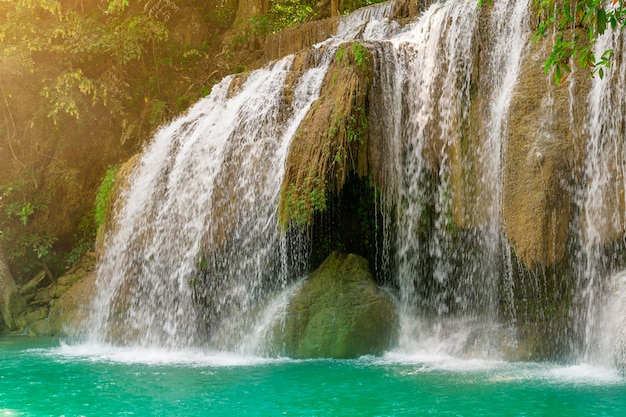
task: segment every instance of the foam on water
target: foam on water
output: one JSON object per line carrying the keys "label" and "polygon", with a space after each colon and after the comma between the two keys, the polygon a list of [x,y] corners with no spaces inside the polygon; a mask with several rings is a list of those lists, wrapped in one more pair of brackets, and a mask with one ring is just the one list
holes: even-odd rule
{"label": "foam on water", "polygon": [[[398,350],[389,351],[381,357],[365,356],[358,359],[347,361],[320,359],[297,360],[286,358],[270,358],[253,355],[195,349],[181,349],[175,350],[135,347],[122,347],[110,345],[89,343],[70,345],[62,342],[58,347],[46,348],[31,348],[26,351],[33,355],[47,357],[59,363],[75,362],[134,365],[146,365],[154,368],[156,373],[161,366],[174,367],[205,368],[243,367],[274,366],[281,364],[329,363],[328,364],[343,362],[352,367],[383,367],[395,370],[401,376],[413,376],[426,373],[444,373],[452,377],[459,376],[482,383],[505,384],[525,382],[549,385],[602,386],[620,385],[626,383],[626,378],[613,368],[587,363],[568,365],[528,362],[510,362],[501,360],[479,359],[465,359],[441,353],[435,353],[427,350],[409,353]],[[3,410],[8,415],[22,415],[14,410]]]}
{"label": "foam on water", "polygon": [[626,408],[625,381],[609,370],[588,365],[560,366],[547,363],[510,363],[497,361],[463,360],[444,356],[410,355],[392,352],[382,358],[366,357],[355,360],[273,360],[198,352],[187,350],[187,359],[164,353],[161,358],[145,358],[146,351],[100,346],[61,346],[51,339],[36,339],[22,337],[0,343],[0,416],[93,416],[116,415],[161,416],[243,416],[308,415],[342,417],[383,415],[402,416],[442,415],[462,415],[466,417],[538,415],[555,417],[586,416],[622,416]]}
{"label": "foam on water", "polygon": [[624,377],[619,374],[614,368],[605,367],[586,363],[562,367],[558,366],[545,370],[545,379],[555,383],[562,384],[601,385],[607,385],[624,383]]}
{"label": "foam on water", "polygon": [[174,350],[153,348],[146,348],[137,346],[129,347],[123,347],[98,343],[89,343],[72,345],[63,343],[59,347],[48,349],[33,349],[32,352],[39,352],[56,360],[64,361],[103,362],[109,363],[132,364],[139,364],[155,366],[165,365],[170,366],[215,367],[254,366],[285,361],[288,359],[275,358],[271,359],[252,355],[246,355],[229,352],[211,351],[196,349],[178,349]]}
{"label": "foam on water", "polygon": [[383,365],[416,365],[414,372],[448,371],[453,372],[484,372],[500,368],[505,362],[495,360],[477,359],[464,359],[445,354],[439,354],[426,350],[408,354],[402,351],[392,351],[387,353],[382,357],[375,361],[376,364]]}
{"label": "foam on water", "polygon": [[625,378],[612,368],[587,363],[571,365],[563,365],[547,363],[523,362],[512,362],[495,360],[475,359],[465,359],[443,354],[434,354],[428,351],[419,352],[408,354],[398,351],[392,351],[379,358],[372,359],[372,364],[380,366],[394,366],[399,365],[411,368],[402,370],[403,375],[413,375],[432,372],[443,372],[455,374],[466,374],[485,382],[494,383],[534,382],[542,384],[596,386],[624,384]]}

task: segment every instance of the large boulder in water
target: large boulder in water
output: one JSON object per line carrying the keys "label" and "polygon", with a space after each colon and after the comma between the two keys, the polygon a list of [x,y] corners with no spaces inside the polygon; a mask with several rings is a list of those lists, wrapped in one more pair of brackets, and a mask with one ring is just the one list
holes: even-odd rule
{"label": "large boulder in water", "polygon": [[278,353],[297,358],[352,358],[370,354],[380,354],[391,347],[397,339],[398,319],[394,304],[390,296],[376,285],[366,260],[356,255],[333,252],[323,263],[301,286],[287,307],[283,324],[274,329],[275,340],[274,346],[279,346]]}

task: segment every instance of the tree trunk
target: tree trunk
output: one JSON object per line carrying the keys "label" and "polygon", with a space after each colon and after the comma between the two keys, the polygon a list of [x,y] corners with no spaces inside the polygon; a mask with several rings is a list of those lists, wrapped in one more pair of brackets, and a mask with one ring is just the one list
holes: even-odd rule
{"label": "tree trunk", "polygon": [[340,0],[331,0],[331,11],[330,9],[331,16],[338,16],[340,13]]}
{"label": "tree trunk", "polygon": [[252,18],[263,14],[268,11],[269,5],[269,0],[239,0],[239,2],[235,22],[236,25],[244,25]]}
{"label": "tree trunk", "polygon": [[14,306],[19,305],[19,295],[15,284],[5,259],[2,246],[0,246],[0,330],[11,330],[15,328],[15,321],[13,316],[14,312]]}

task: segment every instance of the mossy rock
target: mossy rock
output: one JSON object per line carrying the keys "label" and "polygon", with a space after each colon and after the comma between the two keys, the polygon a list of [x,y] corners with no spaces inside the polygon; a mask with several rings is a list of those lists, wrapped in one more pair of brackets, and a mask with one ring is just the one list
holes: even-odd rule
{"label": "mossy rock", "polygon": [[28,334],[32,336],[53,336],[54,334],[49,318],[45,318],[37,321],[32,324],[29,328]]}
{"label": "mossy rock", "polygon": [[353,358],[365,355],[378,355],[391,348],[397,340],[398,328],[398,319],[394,304],[390,296],[383,290],[376,286],[367,261],[356,255],[333,252],[324,262],[303,284],[289,303],[283,322],[274,327],[272,344],[274,353],[296,358]]}
{"label": "mossy rock", "polygon": [[56,335],[79,336],[82,331],[86,330],[83,325],[90,313],[91,300],[95,293],[95,286],[96,276],[95,272],[88,272],[82,277],[56,300],[54,302],[50,311],[49,325],[51,334]]}

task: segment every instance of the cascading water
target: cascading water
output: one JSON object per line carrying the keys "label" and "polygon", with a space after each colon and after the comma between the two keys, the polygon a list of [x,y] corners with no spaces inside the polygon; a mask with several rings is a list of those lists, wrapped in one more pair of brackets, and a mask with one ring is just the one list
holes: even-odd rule
{"label": "cascading water", "polygon": [[[294,70],[294,55],[243,76],[226,78],[184,116],[159,132],[140,159],[116,208],[115,222],[108,234],[98,270],[98,296],[88,325],[92,339],[173,348],[199,346],[262,354],[263,326],[286,301],[292,284],[308,268],[309,242],[299,234],[282,234],[277,222],[277,206],[289,148],[298,127],[317,98],[330,63],[343,43],[357,39],[372,55],[374,72],[369,99],[369,137],[377,137],[383,170],[378,184],[383,222],[376,246],[387,258],[373,268],[385,269],[397,296],[401,322],[400,349],[406,352],[426,350],[444,354],[501,357],[503,343],[515,343],[516,318],[514,266],[515,250],[503,236],[503,173],[511,103],[530,33],[527,1],[499,0],[490,8],[479,8],[476,1],[451,1],[432,4],[414,21],[404,26],[389,20],[395,9],[394,2],[364,9],[342,19],[337,35],[309,51],[307,69]],[[611,271],[601,249],[607,229],[623,231],[624,207],[623,147],[625,70],[618,66],[602,80],[595,80],[589,99],[589,112],[585,200],[579,202],[585,223],[579,270],[577,326],[585,328],[586,360],[597,354],[604,333],[601,305],[610,285],[602,277]],[[604,214],[611,204],[615,206],[610,217]],[[603,42],[625,42],[607,37]]]}
{"label": "cascading water", "polygon": [[[408,349],[416,337],[433,329],[420,329],[423,320],[416,320],[425,312],[418,309],[430,308],[441,314],[447,307],[445,290],[423,292],[429,285],[425,278],[432,277],[445,288],[446,272],[441,264],[435,266],[438,271],[428,270],[429,258],[433,257],[445,262],[441,255],[443,242],[437,237],[426,237],[424,220],[434,193],[445,196],[445,189],[434,190],[428,179],[429,170],[438,169],[433,162],[443,150],[447,130],[454,129],[450,120],[445,120],[450,109],[460,103],[465,91],[457,89],[457,77],[471,77],[470,61],[458,58],[471,56],[471,40],[476,18],[476,7],[467,3],[452,3],[447,5],[437,4],[428,9],[411,28],[394,39],[378,58],[379,62],[392,62],[380,76],[381,90],[389,93],[383,97],[384,108],[391,110],[389,114],[384,113],[380,118],[388,123],[386,142],[392,145],[391,161],[387,164],[392,170],[385,194],[398,206],[397,247],[397,279],[400,289],[402,349]],[[437,207],[444,212],[442,222],[447,219],[446,207]],[[441,123],[436,122],[438,117],[442,118]],[[441,169],[446,169],[443,163]]]}
{"label": "cascading water", "polygon": [[[161,131],[144,153],[128,188],[120,199],[123,203],[115,216],[116,222],[105,243],[105,251],[98,269],[98,295],[90,327],[95,332],[91,337],[169,347],[191,346],[206,342],[224,347],[240,341],[245,314],[255,307],[261,290],[271,281],[274,288],[284,285],[287,276],[298,270],[297,249],[290,248],[278,232],[275,214],[283,167],[290,140],[298,124],[317,95],[326,63],[322,62],[302,75],[294,86],[291,102],[285,101],[286,81],[292,62],[292,56],[239,80],[229,77],[216,86],[211,95],[194,106],[189,113]],[[238,319],[227,324],[230,315],[237,315]],[[290,251],[288,259],[296,263],[290,267],[285,251]]]}
{"label": "cascading water", "polygon": [[[276,215],[280,188],[289,144],[299,124],[318,95],[321,84],[335,49],[311,51],[308,61],[316,61],[288,81],[294,57],[290,56],[244,77],[228,77],[214,87],[212,94],[191,108],[188,114],[161,130],[143,154],[129,181],[129,186],[118,199],[114,223],[105,239],[105,250],[98,268],[97,296],[87,326],[90,340],[172,348],[200,345],[229,350],[256,350],[256,346],[245,339],[259,340],[257,317],[264,301],[303,272],[306,243],[294,241],[280,232]],[[392,3],[357,13],[336,40],[350,40],[350,30],[390,13],[393,7]]]}
{"label": "cascading water", "polygon": [[[389,204],[396,206],[397,227],[389,233],[395,235],[397,279],[399,287],[402,328],[401,348],[405,350],[433,349],[450,353],[461,353],[486,323],[497,323],[501,255],[500,212],[500,162],[505,142],[507,113],[521,60],[522,49],[529,30],[525,22],[528,5],[524,2],[498,2],[490,17],[494,32],[488,49],[481,51],[480,59],[485,62],[487,120],[482,126],[470,126],[470,102],[479,65],[475,42],[478,35],[480,10],[474,2],[449,2],[432,5],[420,18],[378,50],[377,59],[381,68],[378,81],[383,92],[380,119],[374,123],[385,125],[383,142],[389,143],[388,182],[383,188]],[[471,156],[460,154],[464,142],[475,141],[475,154]],[[452,198],[463,199],[464,211],[453,212]],[[460,231],[456,226],[471,227],[471,232]],[[472,250],[462,249],[463,244],[476,245]],[[470,138],[472,128],[480,132]],[[458,171],[459,166],[467,167],[466,171]]]}
{"label": "cascading water", "polygon": [[[626,222],[626,208],[624,202],[626,191],[626,148],[623,141],[626,135],[626,67],[618,59],[604,77],[594,77],[588,99],[588,117],[586,130],[588,134],[585,174],[586,184],[584,198],[583,253],[579,276],[579,294],[581,309],[578,321],[584,332],[583,359],[587,361],[598,360],[605,363],[613,360],[615,348],[623,367],[626,362],[623,331],[625,327],[623,305],[626,290],[622,273],[616,273],[616,269],[625,265],[614,256],[623,250],[623,241],[621,250],[613,245],[607,253],[606,244],[616,240],[624,233]],[[595,46],[594,53],[598,56],[612,48],[616,57],[621,57],[626,49],[626,37],[620,32],[607,31]]]}

